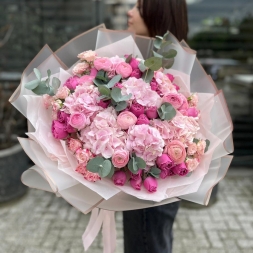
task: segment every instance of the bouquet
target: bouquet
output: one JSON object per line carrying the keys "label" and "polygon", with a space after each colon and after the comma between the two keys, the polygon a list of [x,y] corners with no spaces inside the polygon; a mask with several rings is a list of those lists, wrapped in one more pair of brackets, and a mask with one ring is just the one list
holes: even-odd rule
{"label": "bouquet", "polygon": [[[31,187],[55,192],[84,213],[94,210],[92,215],[99,216],[96,207],[107,210],[128,210],[160,205],[183,199],[207,205],[212,189],[225,175],[232,158],[226,154],[233,152],[233,144],[231,140],[232,124],[222,92],[217,90],[210,77],[206,74],[196,58],[195,52],[184,42],[179,43],[172,34],[166,33],[163,37],[157,36],[154,40],[150,38],[136,37],[127,32],[113,32],[99,26],[75,38],[53,54],[46,45],[23,73],[21,84],[10,100],[29,120],[28,139],[19,138],[20,143],[35,165],[23,174],[22,181]],[[91,228],[98,225],[93,216],[83,238],[87,246],[87,235]],[[106,219],[111,216],[104,211],[99,213]]]}

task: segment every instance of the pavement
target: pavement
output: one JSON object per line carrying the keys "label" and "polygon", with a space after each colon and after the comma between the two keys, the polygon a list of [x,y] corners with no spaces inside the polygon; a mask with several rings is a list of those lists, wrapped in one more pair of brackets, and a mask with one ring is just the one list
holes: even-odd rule
{"label": "pavement", "polygon": [[[219,183],[218,197],[216,202],[209,206],[205,207],[198,205],[193,205],[188,202],[182,202],[174,226],[174,240],[173,253],[253,253],[253,169],[239,168],[231,168],[223,181]],[[34,189],[30,189],[25,196],[20,199],[13,202],[0,205],[0,253],[84,253],[81,237],[89,220],[89,215],[84,215],[71,206],[63,199],[57,197],[53,194]],[[123,253],[122,213],[117,211],[116,216],[117,238],[117,246],[116,253]],[[86,253],[103,253],[102,238],[100,233]]]}

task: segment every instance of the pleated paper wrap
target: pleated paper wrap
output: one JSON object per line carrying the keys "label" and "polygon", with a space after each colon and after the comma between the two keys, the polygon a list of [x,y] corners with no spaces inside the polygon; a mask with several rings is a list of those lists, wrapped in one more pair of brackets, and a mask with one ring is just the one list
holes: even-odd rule
{"label": "pleated paper wrap", "polygon": [[[24,84],[36,78],[32,68],[38,68],[46,77],[46,71],[50,68],[52,75],[60,78],[62,85],[71,75],[71,69],[77,61],[77,55],[81,52],[88,50],[95,50],[99,56],[111,57],[117,55],[122,56],[129,54],[145,59],[149,57],[153,44],[153,39],[134,35],[128,32],[111,31],[100,25],[76,37],[55,52],[46,45],[26,68],[22,75],[21,83],[10,99],[11,103],[28,119],[29,125],[28,134],[29,138],[18,138],[27,155],[32,159],[35,165],[23,173],[22,178],[23,183],[30,187],[52,192],[58,196],[62,197],[72,205],[85,214],[93,210],[90,222],[83,236],[84,244],[87,249],[103,224],[103,231],[110,229],[112,237],[104,237],[105,248],[104,252],[113,252],[115,245],[115,238],[114,219],[112,213],[103,210],[118,211],[145,208],[173,202],[182,199],[205,205],[207,205],[211,194],[212,188],[225,176],[232,159],[228,154],[233,152],[232,132],[233,128],[229,112],[222,92],[217,89],[211,77],[207,75],[196,57],[196,52],[190,49],[185,42],[179,43],[172,34],[169,39],[174,43],[169,46],[177,51],[174,66],[168,71],[176,77],[176,83],[180,85],[180,92],[185,94],[198,93],[199,101],[198,108],[202,114],[199,121],[200,129],[198,138],[204,137],[211,142],[209,149],[203,157],[200,164],[190,177],[169,177],[163,180],[159,180],[157,193],[149,193],[145,191],[137,191],[129,186],[118,187],[109,179],[103,179],[95,183],[87,181],[79,174],[75,172],[76,160],[66,147],[65,142],[54,139],[51,130],[51,113],[43,107],[42,96],[37,96],[31,91],[24,88]],[[98,208],[103,209],[98,213]]]}

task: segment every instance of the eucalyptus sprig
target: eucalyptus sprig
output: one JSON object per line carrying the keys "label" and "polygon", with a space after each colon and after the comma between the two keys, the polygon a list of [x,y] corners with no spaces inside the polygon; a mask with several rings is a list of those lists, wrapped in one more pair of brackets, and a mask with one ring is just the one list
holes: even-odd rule
{"label": "eucalyptus sprig", "polygon": [[134,174],[137,174],[140,168],[141,169],[145,169],[146,167],[146,163],[142,158],[135,156],[137,155],[133,153],[130,160],[129,160],[127,168]]}
{"label": "eucalyptus sprig", "polygon": [[42,75],[40,71],[36,68],[33,68],[34,72],[37,78],[37,79],[31,81],[25,84],[25,88],[33,91],[35,94],[40,95],[47,94],[51,96],[55,95],[57,90],[59,87],[61,83],[59,79],[55,77],[53,77],[51,85],[50,82],[51,71],[49,70],[47,70],[47,78],[46,80],[42,80]]}

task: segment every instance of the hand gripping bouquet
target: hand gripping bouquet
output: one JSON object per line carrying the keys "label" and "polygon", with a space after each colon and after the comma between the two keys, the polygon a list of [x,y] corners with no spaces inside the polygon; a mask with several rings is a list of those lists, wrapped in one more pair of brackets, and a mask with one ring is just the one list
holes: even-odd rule
{"label": "hand gripping bouquet", "polygon": [[230,117],[222,91],[218,91],[210,76],[207,76],[196,57],[196,53],[184,42],[179,43],[172,34],[167,33],[162,37],[158,36],[154,39],[136,36],[128,32],[108,31],[101,25],[73,39],[54,53],[46,45],[24,71],[20,85],[10,100],[15,107],[27,117],[29,124],[28,139],[18,138],[28,156],[32,159],[35,165],[23,173],[22,178],[23,183],[31,187],[53,192],[60,196],[85,214],[92,211],[90,222],[83,236],[84,248],[88,249],[103,223],[105,252],[112,252],[115,247],[115,229],[113,211],[118,211],[145,208],[165,204],[183,199],[207,206],[212,189],[225,175],[232,158],[228,154],[233,152],[232,125]]}

